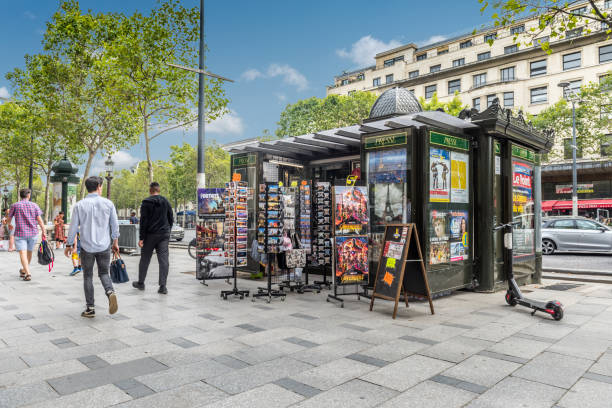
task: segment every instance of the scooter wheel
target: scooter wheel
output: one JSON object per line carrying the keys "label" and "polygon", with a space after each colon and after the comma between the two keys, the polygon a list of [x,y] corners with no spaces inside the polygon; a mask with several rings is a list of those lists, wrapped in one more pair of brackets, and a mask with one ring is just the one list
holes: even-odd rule
{"label": "scooter wheel", "polygon": [[554,320],[558,321],[562,319],[564,314],[562,308],[558,306],[556,306],[553,308],[554,312],[552,316]]}
{"label": "scooter wheel", "polygon": [[506,292],[505,299],[507,304],[511,306],[516,306],[517,302],[515,297],[513,293],[509,290]]}

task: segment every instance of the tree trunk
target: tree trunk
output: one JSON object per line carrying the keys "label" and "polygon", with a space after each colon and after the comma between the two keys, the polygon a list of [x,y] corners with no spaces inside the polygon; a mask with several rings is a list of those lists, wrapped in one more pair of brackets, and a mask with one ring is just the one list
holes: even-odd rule
{"label": "tree trunk", "polygon": [[50,176],[50,169],[49,171],[46,175],[45,190],[44,195],[45,198],[44,207],[43,213],[45,217],[45,220],[49,220],[49,208],[50,210],[49,201],[49,196]]}
{"label": "tree trunk", "polygon": [[79,199],[80,201],[83,197],[85,192],[85,181],[89,176],[89,174],[92,164],[96,152],[89,151],[85,169],[81,183],[81,185],[79,193]]}
{"label": "tree trunk", "polygon": [[186,224],[186,200],[187,199],[183,198],[183,228],[185,228]]}
{"label": "tree trunk", "polygon": [[150,154],[150,142],[148,130],[148,121],[146,117],[144,120],[144,127],[143,131],[145,142],[145,148],[147,160],[147,167],[148,173],[149,183],[153,183],[153,177],[154,177],[151,157]]}

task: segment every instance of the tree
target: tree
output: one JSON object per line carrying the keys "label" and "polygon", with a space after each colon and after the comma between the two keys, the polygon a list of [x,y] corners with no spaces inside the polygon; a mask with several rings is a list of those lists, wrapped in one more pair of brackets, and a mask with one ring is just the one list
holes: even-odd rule
{"label": "tree", "polygon": [[[537,41],[544,51],[550,52],[550,40],[568,38],[567,31],[583,28],[580,35],[589,35],[593,30],[598,31],[604,27],[608,36],[612,33],[612,12],[604,9],[603,4],[593,0],[588,0],[589,6],[571,9],[569,7],[575,5],[576,1],[562,0],[495,0],[490,2],[486,0],[477,0],[483,5],[480,10],[483,14],[486,10],[491,9],[495,12],[491,15],[495,26],[503,28],[515,25],[517,21],[529,15],[537,17],[537,26],[528,28],[524,33],[514,34],[514,40],[517,45],[532,45],[535,39],[543,33],[548,32],[546,41]],[[495,40],[489,40],[490,46]]]}
{"label": "tree", "polygon": [[[607,137],[612,131],[612,75],[608,75],[599,83],[591,83],[582,87],[578,93],[578,99],[575,103],[576,131],[578,150],[582,152],[583,156],[598,155],[602,144],[607,142]],[[563,159],[564,150],[562,141],[572,137],[572,105],[565,99],[561,99],[535,116],[529,117],[535,127],[541,130],[551,129],[555,131],[556,140],[555,147],[548,156],[549,161]]]}
{"label": "tree", "polygon": [[[199,37],[199,9],[195,7],[190,9],[183,7],[178,0],[165,0],[147,16],[137,13],[121,19],[118,29],[118,36],[107,45],[110,52],[116,60],[126,80],[125,84],[133,98],[132,103],[140,123],[140,129],[144,138],[149,182],[153,181],[153,169],[150,151],[150,145],[152,141],[166,132],[185,126],[197,120],[197,114],[195,108],[198,91],[197,76],[192,73],[168,66],[167,62],[197,67],[198,55],[197,41]],[[221,80],[206,78],[205,83],[207,121],[212,121],[227,112],[226,108],[228,101],[225,96]]]}
{"label": "tree", "polygon": [[457,117],[462,110],[469,107],[467,105],[463,105],[461,100],[456,92],[452,100],[448,102],[440,102],[437,96],[437,92],[434,92],[432,98],[428,101],[421,97],[420,96],[419,101],[424,111],[432,111],[442,109],[450,115]]}
{"label": "tree", "polygon": [[308,98],[286,106],[285,110],[281,113],[276,132],[276,137],[281,138],[291,136],[297,136],[322,130],[348,126],[356,124],[368,116],[370,110],[377,98],[374,93],[357,91],[350,95],[329,95],[323,99],[315,97]]}
{"label": "tree", "polygon": [[[117,14],[94,14],[90,11],[83,13],[75,0],[61,2],[59,9],[48,24],[43,43],[45,51],[56,63],[57,74],[52,85],[62,95],[59,119],[71,142],[82,144],[88,153],[83,179],[88,178],[94,158],[101,150],[113,152],[136,142],[139,128],[131,101],[132,97],[128,90],[127,79],[119,68],[116,58],[108,52],[107,45],[117,38],[120,18]],[[80,196],[84,195],[84,183],[81,183]]]}

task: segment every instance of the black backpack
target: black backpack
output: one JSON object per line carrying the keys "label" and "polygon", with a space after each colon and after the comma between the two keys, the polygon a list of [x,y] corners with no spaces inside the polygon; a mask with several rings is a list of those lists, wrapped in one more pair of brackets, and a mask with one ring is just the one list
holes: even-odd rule
{"label": "black backpack", "polygon": [[43,238],[43,239],[39,245],[37,254],[38,258],[38,263],[41,265],[49,265],[49,272],[51,271],[54,265],[54,259],[55,259],[53,251],[47,240]]}

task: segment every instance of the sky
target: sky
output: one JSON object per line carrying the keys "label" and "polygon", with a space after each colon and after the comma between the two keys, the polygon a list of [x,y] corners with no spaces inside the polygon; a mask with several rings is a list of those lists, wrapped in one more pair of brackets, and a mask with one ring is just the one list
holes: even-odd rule
{"label": "sky", "polygon": [[[214,139],[221,144],[258,136],[266,129],[273,133],[280,115],[286,105],[314,96],[323,98],[334,77],[344,71],[373,65],[376,53],[410,42],[423,45],[469,32],[491,21],[480,14],[478,0],[439,0],[433,3],[410,0],[365,1],[311,0],[306,2],[281,0],[207,0],[205,6],[205,37],[209,50],[206,55],[206,65],[210,71],[235,80],[224,87],[230,100],[228,115],[206,126],[207,143]],[[0,0],[1,19],[0,28],[0,96],[8,97],[14,93],[5,77],[7,72],[24,65],[24,55],[42,52],[41,42],[46,25],[60,2],[54,0]],[[157,0],[80,0],[81,8],[100,12],[117,12],[131,14],[137,11],[146,14],[157,5]],[[152,159],[168,159],[171,145],[184,143],[196,144],[197,128],[192,128],[171,132],[153,141]],[[143,142],[131,148],[115,154],[116,168],[128,168],[146,157]],[[180,0],[185,7],[199,6],[199,0]],[[102,170],[104,158],[100,155],[94,164],[95,170]]]}

